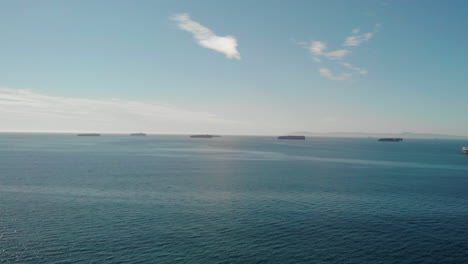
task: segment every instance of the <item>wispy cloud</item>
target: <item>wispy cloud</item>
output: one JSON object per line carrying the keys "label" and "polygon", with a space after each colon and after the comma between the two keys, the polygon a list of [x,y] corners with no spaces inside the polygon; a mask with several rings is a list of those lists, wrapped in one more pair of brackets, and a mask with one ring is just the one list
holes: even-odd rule
{"label": "wispy cloud", "polygon": [[349,79],[352,75],[349,73],[342,73],[342,74],[338,76],[334,75],[333,74],[330,69],[324,68],[320,68],[319,71],[320,75],[330,80],[336,80],[341,81]]}
{"label": "wispy cloud", "polygon": [[317,55],[322,55],[323,53],[327,48],[327,44],[325,42],[317,41],[312,41],[310,46],[309,49],[310,50],[312,54]]}
{"label": "wispy cloud", "polygon": [[355,36],[351,36],[347,37],[345,41],[344,46],[358,46],[364,42],[365,42],[372,38],[374,34],[375,33],[369,32],[371,33],[366,33],[361,35]]}
{"label": "wispy cloud", "polygon": [[[354,36],[350,36],[346,38],[344,43],[343,46],[358,46],[365,42],[366,42],[372,38],[378,31],[380,27],[380,24],[377,24],[373,32],[370,32],[359,35]],[[353,32],[353,34],[359,33],[359,29],[354,29]]]}
{"label": "wispy cloud", "polygon": [[326,53],[325,56],[332,59],[340,59],[347,55],[350,51],[345,49],[341,49],[339,50],[338,50]]}
{"label": "wispy cloud", "polygon": [[319,71],[320,75],[330,80],[334,80],[341,81],[349,79],[355,74],[365,75],[369,72],[348,62],[339,62],[344,58],[350,54],[352,49],[371,39],[379,30],[381,26],[380,24],[376,24],[373,32],[366,33],[358,35],[361,31],[359,28],[353,28],[351,32],[353,35],[346,38],[342,46],[348,47],[347,48],[328,51],[328,44],[323,41],[319,41],[315,40],[308,43],[301,41],[295,41],[296,44],[304,48],[307,48],[313,56],[313,60],[321,65],[327,64],[327,63],[335,68],[341,68],[342,73],[335,76],[329,68],[320,67]]}
{"label": "wispy cloud", "polygon": [[238,44],[236,38],[232,36],[220,36],[216,35],[213,31],[190,18],[189,14],[179,14],[172,17],[172,20],[177,22],[180,29],[187,31],[193,34],[194,37],[198,44],[206,48],[212,49],[221,53],[225,54],[227,58],[232,59],[241,59],[239,51],[237,49]]}
{"label": "wispy cloud", "polygon": [[363,75],[367,74],[368,72],[367,70],[357,67],[349,63],[345,62],[340,64],[344,65],[343,66],[347,68],[358,72]]}
{"label": "wispy cloud", "polygon": [[[325,52],[327,49],[327,43],[320,41],[312,41],[308,47],[308,48],[313,55],[320,56],[324,56],[333,59],[337,59],[341,58],[345,56],[349,53],[349,50],[343,49],[333,51],[329,52]],[[297,42],[298,44],[302,46],[307,45],[307,43],[301,42]]]}
{"label": "wispy cloud", "polygon": [[39,131],[81,131],[116,132],[143,131],[165,133],[192,133],[209,129],[234,126],[237,122],[220,118],[212,113],[192,111],[156,103],[115,99],[90,99],[67,97],[62,97],[45,95],[26,90],[6,88],[0,88],[0,131]]}

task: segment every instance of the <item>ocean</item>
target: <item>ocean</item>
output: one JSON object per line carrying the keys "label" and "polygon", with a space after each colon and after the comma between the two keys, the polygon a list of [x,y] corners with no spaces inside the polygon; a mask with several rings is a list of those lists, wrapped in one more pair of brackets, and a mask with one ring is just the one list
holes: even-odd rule
{"label": "ocean", "polygon": [[121,135],[105,135],[98,137],[80,137],[70,134],[0,134],[0,263],[332,263],[468,263],[468,156],[460,151],[468,141],[406,139],[402,142],[382,142],[369,138],[308,138],[304,140],[278,140],[274,137],[225,136],[211,139],[195,139],[179,135],[151,135],[140,137]]}

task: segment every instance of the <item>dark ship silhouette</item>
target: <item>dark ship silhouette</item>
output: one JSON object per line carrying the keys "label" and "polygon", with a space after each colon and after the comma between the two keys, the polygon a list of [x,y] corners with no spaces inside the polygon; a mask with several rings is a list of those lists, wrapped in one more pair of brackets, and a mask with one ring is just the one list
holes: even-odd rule
{"label": "dark ship silhouette", "polygon": [[305,136],[300,136],[289,135],[285,136],[280,136],[276,139],[284,139],[299,140],[305,140]]}

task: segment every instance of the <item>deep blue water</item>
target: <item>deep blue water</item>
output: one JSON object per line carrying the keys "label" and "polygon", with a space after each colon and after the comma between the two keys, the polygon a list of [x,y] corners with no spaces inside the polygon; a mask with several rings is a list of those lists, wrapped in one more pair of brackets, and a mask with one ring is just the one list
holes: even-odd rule
{"label": "deep blue water", "polygon": [[374,139],[309,138],[305,141],[283,141],[270,137],[227,137],[208,139],[191,139],[186,136],[158,136],[136,137],[125,136],[77,137],[73,135],[0,134],[0,263],[468,263],[468,155],[463,155],[461,149],[468,141],[446,140],[406,140],[400,143],[378,142]]}

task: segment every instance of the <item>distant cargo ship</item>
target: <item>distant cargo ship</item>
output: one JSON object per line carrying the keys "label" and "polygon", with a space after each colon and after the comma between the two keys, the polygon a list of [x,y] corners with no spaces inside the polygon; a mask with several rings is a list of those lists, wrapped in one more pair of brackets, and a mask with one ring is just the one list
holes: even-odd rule
{"label": "distant cargo ship", "polygon": [[189,137],[194,138],[210,138],[219,137],[221,136],[213,135],[206,134],[202,135],[192,135]]}
{"label": "distant cargo ship", "polygon": [[84,133],[80,134],[77,134],[77,136],[100,136],[100,134],[96,133]]}
{"label": "distant cargo ship", "polygon": [[468,154],[468,147],[464,146],[466,147],[462,147],[462,152],[463,150],[464,154]]}
{"label": "distant cargo ship", "polygon": [[299,140],[305,140],[305,136],[297,136],[290,135],[286,136],[280,136],[276,139],[284,139]]}
{"label": "distant cargo ship", "polygon": [[133,133],[129,135],[133,136],[146,136],[146,134],[144,133]]}
{"label": "distant cargo ship", "polygon": [[392,142],[398,142],[403,141],[403,138],[381,138],[377,141]]}

